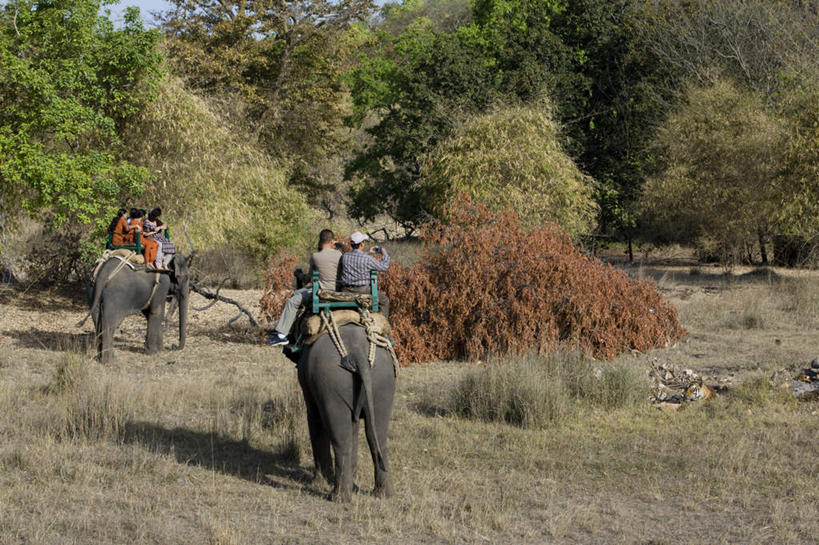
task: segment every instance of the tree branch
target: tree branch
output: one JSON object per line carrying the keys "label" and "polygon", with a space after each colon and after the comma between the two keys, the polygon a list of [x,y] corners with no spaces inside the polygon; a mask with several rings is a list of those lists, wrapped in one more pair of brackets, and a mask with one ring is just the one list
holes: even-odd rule
{"label": "tree branch", "polygon": [[191,289],[196,293],[208,299],[216,300],[234,305],[241,311],[236,316],[229,320],[228,324],[231,325],[242,313],[246,315],[252,325],[257,328],[260,327],[258,323],[253,317],[251,313],[238,302],[233,299],[217,294],[219,293],[214,294],[206,289],[201,288],[194,284],[191,284]]}

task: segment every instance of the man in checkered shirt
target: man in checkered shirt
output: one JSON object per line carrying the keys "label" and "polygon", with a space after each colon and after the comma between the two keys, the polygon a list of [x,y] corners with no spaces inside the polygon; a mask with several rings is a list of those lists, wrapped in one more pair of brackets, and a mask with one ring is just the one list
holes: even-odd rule
{"label": "man in checkered shirt", "polygon": [[[351,251],[343,254],[340,263],[341,273],[339,283],[344,291],[359,293],[370,293],[370,272],[374,270],[383,272],[389,268],[390,257],[384,248],[373,248],[367,253],[364,241],[370,237],[357,231],[350,236]],[[389,318],[389,299],[379,290],[378,294],[379,304],[379,310],[385,317]],[[381,260],[374,258],[375,253],[382,256]]]}

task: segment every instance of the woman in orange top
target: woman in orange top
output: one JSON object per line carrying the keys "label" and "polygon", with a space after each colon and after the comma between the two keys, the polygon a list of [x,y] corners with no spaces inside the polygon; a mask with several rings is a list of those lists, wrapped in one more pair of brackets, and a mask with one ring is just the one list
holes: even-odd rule
{"label": "woman in orange top", "polygon": [[130,224],[124,213],[120,216],[113,230],[112,243],[115,246],[131,244],[135,243],[135,238],[134,233],[141,228],[134,223],[134,219],[138,217],[138,210],[133,208],[132,208],[129,214],[131,220]]}

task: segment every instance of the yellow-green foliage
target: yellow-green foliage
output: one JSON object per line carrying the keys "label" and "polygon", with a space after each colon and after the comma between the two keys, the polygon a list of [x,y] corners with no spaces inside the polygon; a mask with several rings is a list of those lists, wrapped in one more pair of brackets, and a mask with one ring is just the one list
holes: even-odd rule
{"label": "yellow-green foliage", "polygon": [[243,250],[262,262],[278,247],[300,243],[311,217],[311,212],[302,195],[286,185],[287,166],[278,163],[261,151],[249,137],[243,137],[240,128],[230,126],[211,103],[187,90],[177,78],[168,77],[159,87],[157,99],[142,114],[138,123],[131,127],[129,139],[132,153],[137,163],[149,167],[156,179],[139,200],[145,207],[162,206],[164,217],[180,242],[184,218],[189,218],[188,230],[193,243],[200,249],[211,249],[229,245]]}
{"label": "yellow-green foliage", "polygon": [[713,252],[725,253],[722,257],[729,258],[756,241],[759,233],[777,232],[781,227],[776,220],[779,211],[797,196],[783,185],[787,133],[784,121],[767,109],[759,97],[723,79],[708,87],[693,87],[688,90],[686,103],[669,117],[658,133],[657,140],[666,168],[661,175],[647,181],[641,203],[647,219],[658,228],[666,230],[669,237],[682,242],[697,242]]}
{"label": "yellow-green foliage", "polygon": [[593,199],[594,182],[591,178],[582,174],[560,145],[558,125],[553,121],[548,104],[541,103],[531,106],[506,108],[471,118],[455,131],[453,136],[440,144],[425,160],[422,171],[423,205],[439,218],[447,203],[463,191],[494,209],[513,208],[531,226],[547,221],[555,221],[573,236],[591,231],[594,227],[597,209]]}

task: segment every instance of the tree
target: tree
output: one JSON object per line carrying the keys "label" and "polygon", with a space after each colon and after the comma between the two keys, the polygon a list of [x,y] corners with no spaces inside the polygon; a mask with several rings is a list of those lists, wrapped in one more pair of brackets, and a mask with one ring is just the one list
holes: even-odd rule
{"label": "tree", "polygon": [[464,192],[495,210],[513,209],[522,219],[524,224],[531,227],[551,221],[557,223],[572,236],[589,233],[596,224],[597,208],[594,199],[594,181],[582,174],[561,147],[559,127],[551,118],[551,108],[546,102],[529,106],[505,108],[469,119],[456,129],[452,135],[433,150],[423,163],[421,180],[422,204],[438,218]]}
{"label": "tree", "polygon": [[472,16],[469,0],[408,0],[404,2],[384,4],[378,15],[376,23],[376,28],[397,37],[411,24],[417,20],[423,18],[431,23],[437,32],[451,33],[471,22]]}
{"label": "tree", "polygon": [[448,136],[460,119],[485,112],[492,104],[535,104],[547,97],[554,106],[554,118],[562,125],[563,145],[583,171],[600,180],[597,198],[602,205],[601,226],[614,230],[632,226],[631,205],[643,178],[643,151],[659,115],[657,109],[647,105],[647,96],[652,89],[646,82],[654,75],[653,58],[637,45],[631,25],[637,14],[626,0],[580,0],[574,3],[555,0],[483,0],[473,3],[472,22],[446,34],[421,18],[406,26],[399,37],[380,33],[380,48],[368,55],[354,74],[352,89],[360,120],[366,120],[374,141],[350,164],[348,175],[361,178],[354,199],[353,213],[367,218],[384,211],[410,225],[426,213],[417,196],[422,157]]}
{"label": "tree", "polygon": [[[173,9],[163,14],[161,20],[168,39],[168,50],[177,73],[183,75],[189,87],[220,98],[237,129],[250,132],[272,156],[293,162],[291,183],[299,185],[317,204],[328,187],[324,178],[337,155],[350,147],[350,134],[343,126],[343,120],[349,113],[342,74],[357,46],[358,33],[353,25],[369,16],[373,7],[372,0],[310,0],[306,2],[262,0],[172,0]],[[328,175],[341,178],[340,171]]]}
{"label": "tree", "polygon": [[15,0],[4,5],[0,18],[0,123],[0,212],[14,216],[20,206],[31,215],[43,210],[52,211],[54,226],[67,220],[89,222],[123,193],[138,192],[149,176],[146,170],[122,159],[120,134],[126,122],[150,100],[159,74],[161,57],[157,50],[158,33],[144,29],[137,9],[126,9],[123,28],[115,29],[107,16],[99,16],[100,0]]}
{"label": "tree", "polygon": [[819,12],[815,2],[796,0],[693,0],[686,2],[647,3],[642,10],[643,16],[635,27],[643,36],[660,61],[675,68],[671,85],[692,81],[705,85],[727,76],[751,89],[772,105],[785,84],[801,80],[799,75],[806,71],[813,75],[819,34]]}
{"label": "tree", "polygon": [[671,115],[658,133],[658,145],[665,168],[661,174],[647,181],[642,201],[647,220],[670,240],[697,244],[708,253],[729,261],[744,257],[748,247],[778,229],[776,219],[781,217],[778,211],[791,203],[795,196],[786,189],[786,155],[788,147],[788,135],[785,122],[767,109],[759,96],[744,90],[729,81],[720,80],[706,87],[691,86],[685,104]]}
{"label": "tree", "polygon": [[376,115],[376,121],[366,129],[371,138],[346,169],[346,176],[353,179],[351,214],[357,218],[370,219],[385,212],[412,231],[427,214],[420,201],[419,184],[422,157],[448,136],[460,116],[482,111],[495,101],[496,92],[490,84],[492,72],[485,57],[462,35],[436,33],[427,21],[421,19],[411,24],[398,38],[381,32],[377,34],[377,50],[351,71],[350,84],[357,121],[362,122]]}
{"label": "tree", "polygon": [[303,195],[287,185],[288,167],[272,159],[248,135],[233,131],[214,104],[215,100],[200,97],[185,88],[179,78],[169,77],[160,82],[157,99],[129,125],[126,136],[132,160],[150,169],[155,181],[147,185],[142,202],[162,203],[164,217],[178,235],[182,233],[182,226],[186,224],[193,243],[200,248],[228,252],[239,251],[254,258],[258,266],[263,266],[272,253],[282,246],[299,246],[313,217]]}

